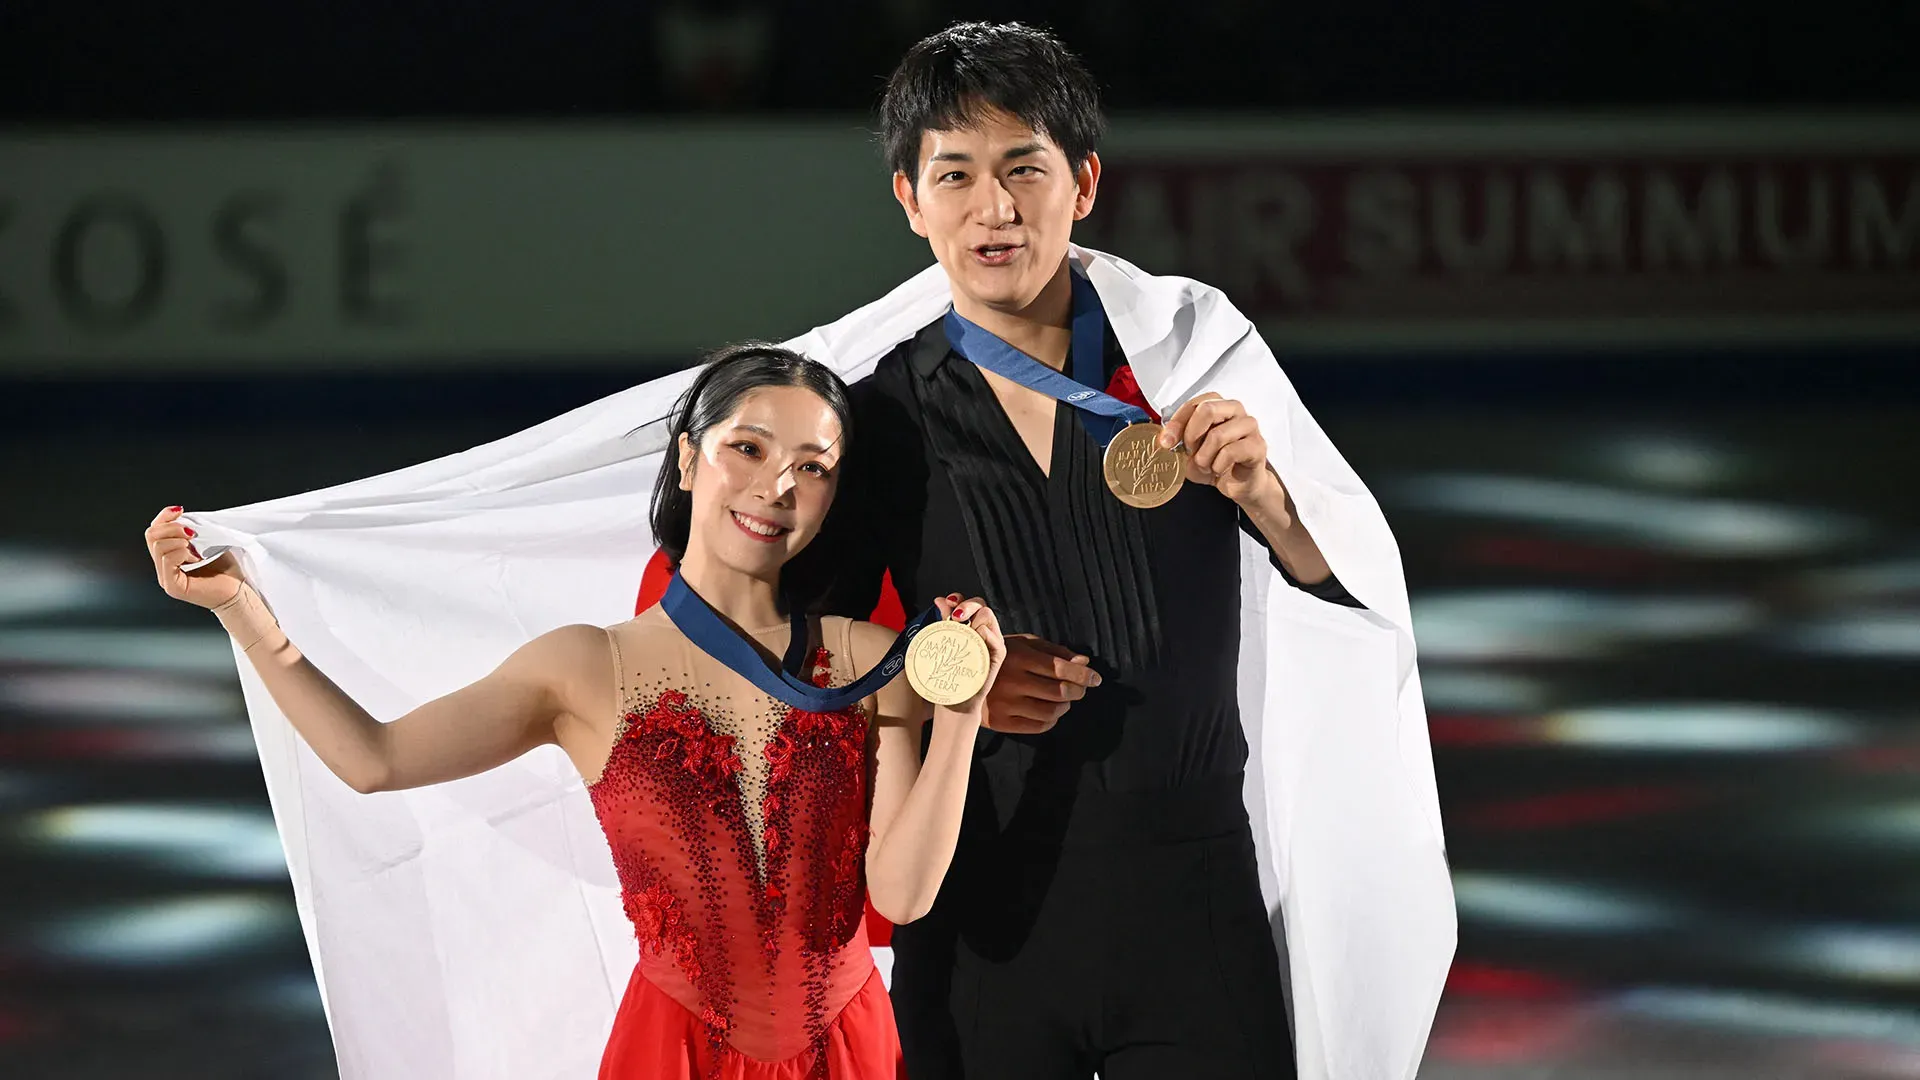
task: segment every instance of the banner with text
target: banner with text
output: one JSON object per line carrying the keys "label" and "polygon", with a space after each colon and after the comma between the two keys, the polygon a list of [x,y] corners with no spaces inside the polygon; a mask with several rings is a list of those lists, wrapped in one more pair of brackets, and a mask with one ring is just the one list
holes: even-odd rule
{"label": "banner with text", "polygon": [[[571,364],[685,356],[730,339],[787,336],[873,298],[929,260],[926,244],[907,230],[869,134],[856,124],[807,123],[48,135],[0,137],[0,370],[78,371],[163,362],[187,369],[255,364],[542,360]],[[1188,274],[1224,288],[1280,348],[1334,351],[1502,345],[1577,346],[1695,341],[1920,340],[1920,121],[1899,117],[1752,117],[1679,120],[1527,120],[1115,121],[1095,210],[1075,235],[1156,272]]]}
{"label": "banner with text", "polygon": [[1278,129],[1266,135],[1228,127],[1156,134],[1128,146],[1103,175],[1097,210],[1080,232],[1087,243],[1216,284],[1284,341],[1328,347],[1497,343],[1585,344],[1876,338],[1920,342],[1920,120],[1835,117],[1402,125]]}

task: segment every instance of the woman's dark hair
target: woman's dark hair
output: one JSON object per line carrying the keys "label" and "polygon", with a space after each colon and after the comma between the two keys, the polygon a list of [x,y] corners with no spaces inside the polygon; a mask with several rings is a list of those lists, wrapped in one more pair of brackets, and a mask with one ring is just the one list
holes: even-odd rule
{"label": "woman's dark hair", "polygon": [[958,23],[923,39],[910,48],[887,83],[880,110],[881,137],[890,169],[916,178],[923,135],[929,130],[952,131],[979,122],[990,109],[1000,108],[1059,145],[1076,171],[1095,149],[1104,129],[1097,85],[1079,59],[1050,33],[1018,23]]}
{"label": "woman's dark hair", "polygon": [[[651,522],[655,537],[674,565],[680,564],[689,541],[692,513],[692,495],[679,487],[678,446],[681,433],[697,446],[711,428],[735,414],[748,394],[767,387],[796,386],[811,390],[826,402],[839,420],[841,461],[850,446],[851,408],[845,383],[831,369],[792,350],[766,343],[745,343],[725,347],[707,355],[698,376],[676,404],[670,419],[669,439],[652,502]],[[825,581],[815,550],[823,545],[810,544],[782,572],[790,592],[799,587],[801,597],[809,597],[817,583]]]}

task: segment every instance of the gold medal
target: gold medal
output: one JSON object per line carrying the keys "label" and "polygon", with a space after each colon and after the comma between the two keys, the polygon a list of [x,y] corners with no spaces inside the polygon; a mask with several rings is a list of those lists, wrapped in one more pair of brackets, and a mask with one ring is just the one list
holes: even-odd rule
{"label": "gold medal", "polygon": [[1103,461],[1104,477],[1111,492],[1122,501],[1137,508],[1157,507],[1172,499],[1183,485],[1187,452],[1183,446],[1167,449],[1159,448],[1158,441],[1163,429],[1159,423],[1143,422],[1129,425],[1116,434],[1107,446]]}
{"label": "gold medal", "polygon": [[928,625],[913,638],[907,649],[905,666],[910,686],[925,700],[936,705],[951,706],[967,701],[979,694],[986,682],[990,658],[986,644],[977,631],[963,623],[945,619]]}

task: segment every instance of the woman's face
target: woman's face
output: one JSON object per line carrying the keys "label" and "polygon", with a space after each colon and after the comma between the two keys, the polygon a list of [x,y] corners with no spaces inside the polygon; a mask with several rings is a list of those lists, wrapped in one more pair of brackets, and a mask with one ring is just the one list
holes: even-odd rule
{"label": "woman's face", "polygon": [[740,572],[770,578],[817,535],[832,503],[838,481],[842,431],[833,409],[812,390],[795,386],[773,386],[749,392],[733,415],[710,427],[697,446],[683,433],[679,445],[680,487],[692,493],[693,508],[687,553],[699,551]]}

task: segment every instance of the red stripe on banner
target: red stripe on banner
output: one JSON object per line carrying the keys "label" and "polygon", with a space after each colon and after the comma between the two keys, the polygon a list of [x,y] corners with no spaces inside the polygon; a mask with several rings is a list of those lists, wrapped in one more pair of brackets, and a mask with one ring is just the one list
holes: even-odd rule
{"label": "red stripe on banner", "polygon": [[890,947],[893,925],[876,911],[869,896],[866,905],[866,925],[870,945],[877,947]]}
{"label": "red stripe on banner", "polygon": [[661,599],[670,581],[673,570],[672,564],[663,550],[657,549],[644,571],[634,611],[636,616],[658,603]]}
{"label": "red stripe on banner", "polygon": [[883,577],[876,605],[869,617],[869,621],[898,632],[904,629],[907,619],[905,609],[888,571]]}
{"label": "red stripe on banner", "polygon": [[[904,606],[892,581],[890,571],[883,576],[876,605],[868,620],[899,632],[904,629],[906,618]],[[870,944],[874,946],[890,946],[892,925],[874,909],[869,898],[867,905],[866,924]]]}

